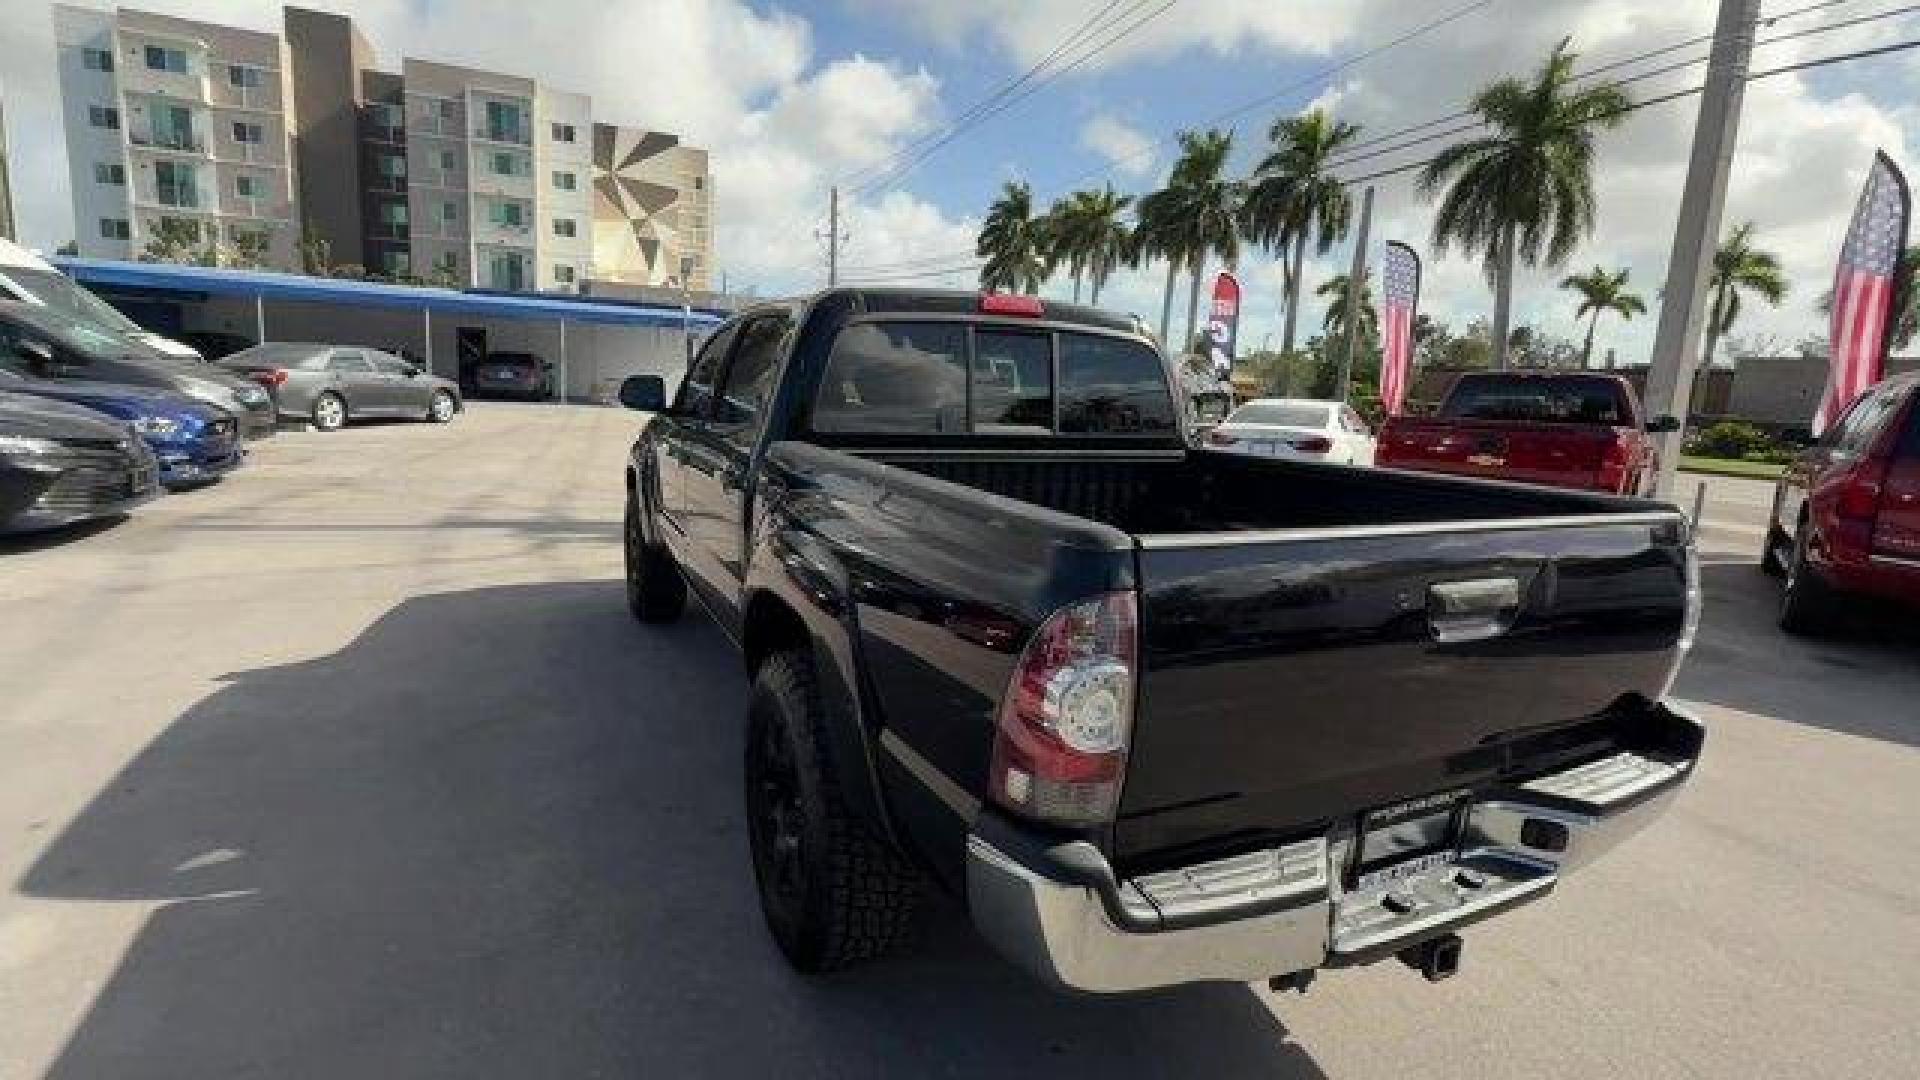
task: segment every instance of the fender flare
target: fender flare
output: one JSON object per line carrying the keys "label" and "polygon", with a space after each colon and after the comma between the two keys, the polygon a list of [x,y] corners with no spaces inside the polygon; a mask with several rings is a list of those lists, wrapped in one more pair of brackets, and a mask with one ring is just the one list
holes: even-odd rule
{"label": "fender flare", "polygon": [[781,529],[765,535],[751,556],[744,589],[740,643],[750,678],[764,656],[802,636],[812,658],[826,716],[824,744],[849,809],[871,825],[879,836],[903,854],[907,851],[896,830],[881,786],[875,754],[879,727],[866,707],[858,645],[858,629],[849,578],[839,559],[818,538],[798,529]]}

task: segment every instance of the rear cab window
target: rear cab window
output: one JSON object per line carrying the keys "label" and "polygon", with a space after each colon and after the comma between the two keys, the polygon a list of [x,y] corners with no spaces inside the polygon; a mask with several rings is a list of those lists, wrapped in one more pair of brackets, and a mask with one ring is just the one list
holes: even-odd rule
{"label": "rear cab window", "polygon": [[811,412],[811,430],[817,434],[939,437],[1060,435],[1105,438],[1177,438],[1173,396],[1159,354],[1137,339],[1088,331],[981,322],[926,320],[905,317],[855,322],[841,329],[830,354]]}
{"label": "rear cab window", "polygon": [[1625,426],[1633,424],[1632,412],[1621,385],[1614,380],[1580,376],[1472,375],[1462,378],[1440,408],[1440,418],[1456,419]]}

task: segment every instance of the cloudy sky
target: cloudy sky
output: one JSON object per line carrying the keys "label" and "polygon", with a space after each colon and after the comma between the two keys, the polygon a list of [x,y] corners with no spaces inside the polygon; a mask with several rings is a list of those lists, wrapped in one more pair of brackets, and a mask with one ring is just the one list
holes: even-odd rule
{"label": "cloudy sky", "polygon": [[[514,71],[593,96],[598,118],[671,130],[714,151],[718,264],[732,284],[770,295],[821,285],[827,188],[843,187],[851,276],[893,280],[968,263],[980,213],[1006,179],[1028,180],[1043,203],[1082,185],[1148,191],[1163,178],[1176,130],[1215,123],[1234,131],[1236,169],[1251,167],[1275,116],[1320,104],[1377,135],[1448,115],[1490,79],[1529,71],[1565,36],[1589,68],[1681,43],[1711,30],[1713,0],[1398,0],[970,0],[822,0],[777,4],[707,0],[314,0],[312,5],[355,16],[388,68],[407,55]],[[1908,164],[1908,134],[1920,116],[1920,49],[1752,83],[1727,205],[1727,221],[1751,220],[1787,266],[1794,292],[1780,310],[1751,309],[1736,334],[1790,344],[1824,327],[1811,305],[1829,278],[1837,241],[1875,147]],[[1553,286],[1571,268],[1628,267],[1652,307],[1664,270],[1698,98],[1640,109],[1601,141],[1598,230],[1567,267],[1521,274],[1516,318],[1574,337],[1573,300]],[[5,0],[7,32],[0,40],[0,69],[22,230],[28,243],[50,248],[73,236],[52,68],[50,7],[35,0]],[[1760,46],[1756,70],[1920,37],[1920,18],[1908,14]],[[1491,309],[1473,261],[1430,256],[1425,309],[1457,327]],[[1767,0],[1764,38],[1830,26],[1904,6],[1888,1]],[[1431,211],[1405,175],[1379,180],[1375,240],[1406,239],[1426,251]],[[249,0],[145,0],[145,9],[275,31],[278,7]],[[1242,341],[1277,335],[1279,272],[1258,254],[1242,265],[1248,291]],[[1158,320],[1163,272],[1152,266],[1119,278],[1102,301]],[[963,131],[953,127],[1032,66],[1050,62],[1034,93]],[[1645,360],[1653,315],[1626,325],[1603,325],[1601,342],[1627,361]],[[1699,84],[1704,63],[1631,84],[1641,99]],[[1349,165],[1351,176],[1422,159],[1431,142]],[[1055,49],[1100,12],[1127,16],[1085,39],[1108,47]],[[1615,70],[1622,77],[1705,54],[1696,45]],[[1346,266],[1351,253],[1340,249],[1310,272],[1309,286]],[[1405,43],[1380,49],[1413,29],[1465,8],[1460,17]],[[962,285],[969,275],[952,271],[915,280]]]}

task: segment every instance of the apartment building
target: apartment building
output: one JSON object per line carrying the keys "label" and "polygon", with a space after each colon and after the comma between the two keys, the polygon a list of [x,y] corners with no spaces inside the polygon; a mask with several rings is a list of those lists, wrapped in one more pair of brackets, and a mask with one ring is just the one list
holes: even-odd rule
{"label": "apartment building", "polygon": [[191,22],[125,9],[104,11],[59,7],[56,25],[79,248],[85,256],[137,258],[162,220],[178,217],[227,244],[244,231],[271,228],[270,265],[295,270],[323,248],[327,264],[502,290],[579,291],[593,276],[643,286],[708,288],[711,277],[711,183],[706,153],[666,133],[595,123],[591,99],[521,76],[408,57],[398,73],[379,69],[373,46],[346,16],[295,7],[284,8],[283,36]]}
{"label": "apartment building", "polygon": [[576,291],[592,269],[590,158],[591,111],[588,97],[553,90],[526,78],[410,58],[404,61],[407,174],[413,262],[419,274],[447,266],[462,280],[486,288]]}
{"label": "apartment building", "polygon": [[699,292],[710,290],[712,252],[710,231],[712,188],[707,151],[681,144],[676,136],[659,131],[595,123],[593,157],[593,266],[596,279],[649,287],[686,287]]}
{"label": "apartment building", "polygon": [[231,251],[250,251],[265,265],[289,269],[297,264],[298,230],[290,144],[288,55],[280,36],[123,8],[111,12],[58,5],[54,10],[55,36],[76,227],[75,242],[82,256],[136,258],[158,234],[184,236],[198,248],[218,245]]}

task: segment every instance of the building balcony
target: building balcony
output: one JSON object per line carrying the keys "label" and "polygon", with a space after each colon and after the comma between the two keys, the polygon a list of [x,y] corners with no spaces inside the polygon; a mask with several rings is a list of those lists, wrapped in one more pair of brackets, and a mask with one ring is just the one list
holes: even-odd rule
{"label": "building balcony", "polygon": [[196,133],[160,133],[136,131],[128,131],[127,136],[130,145],[141,148],[204,156],[208,151],[208,141]]}
{"label": "building balcony", "polygon": [[125,93],[154,95],[175,100],[206,104],[211,102],[210,79],[204,74],[191,71],[184,73],[154,70],[146,67],[136,59],[122,64],[118,77],[121,87]]}

